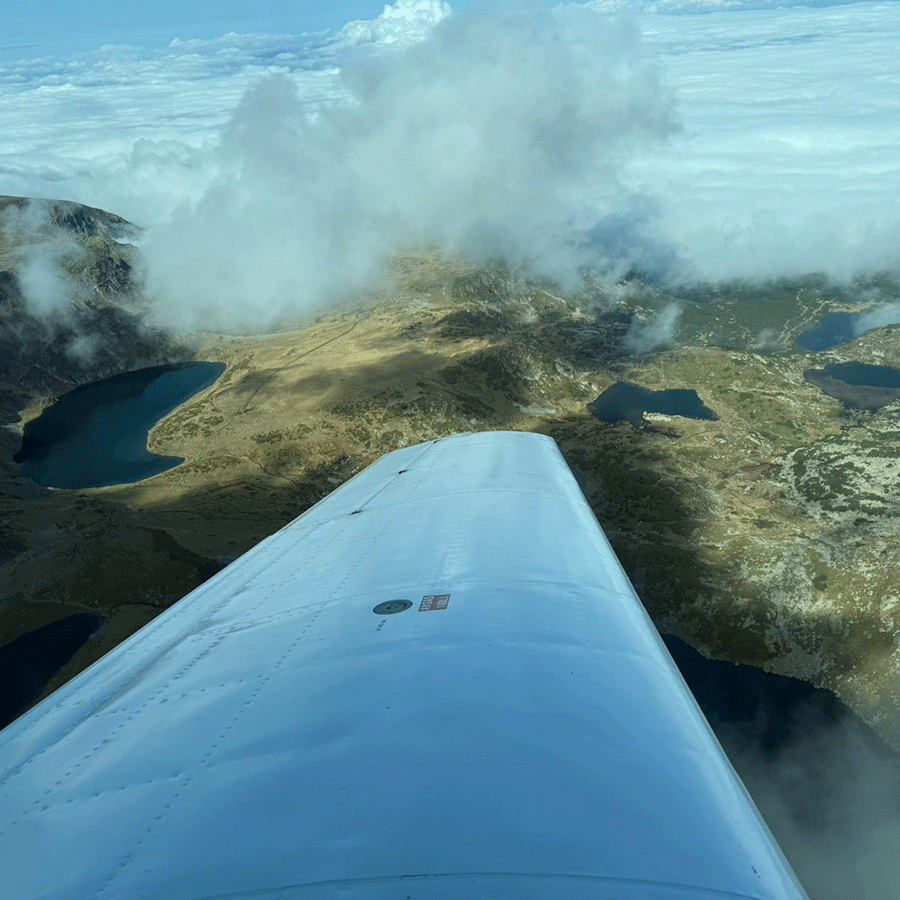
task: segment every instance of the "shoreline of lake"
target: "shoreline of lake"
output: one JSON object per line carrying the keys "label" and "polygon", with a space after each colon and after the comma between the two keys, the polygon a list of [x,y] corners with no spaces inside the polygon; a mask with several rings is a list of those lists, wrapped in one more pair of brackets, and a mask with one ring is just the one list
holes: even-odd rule
{"label": "shoreline of lake", "polygon": [[39,416],[25,425],[21,448],[13,457],[27,477],[43,486],[60,489],[92,488],[139,481],[184,463],[184,458],[157,455],[146,448],[149,431],[164,417],[196,394],[212,385],[225,372],[226,364],[216,362],[190,362],[147,368],[119,374],[74,389],[62,395]]}

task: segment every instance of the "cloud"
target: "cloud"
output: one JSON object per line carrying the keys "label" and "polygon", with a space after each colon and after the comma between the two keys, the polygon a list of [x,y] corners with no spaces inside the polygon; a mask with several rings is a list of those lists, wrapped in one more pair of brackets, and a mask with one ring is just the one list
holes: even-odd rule
{"label": "cloud", "polygon": [[[337,269],[343,284],[351,284],[380,253],[403,242],[431,239],[484,256],[509,252],[512,261],[562,274],[580,261],[648,270],[680,280],[777,277],[818,270],[843,279],[860,270],[897,267],[900,223],[895,200],[900,179],[899,21],[894,3],[819,4],[683,2],[629,4],[626,22],[577,6],[515,12],[479,7],[446,16],[446,3],[407,0],[386,7],[378,18],[319,35],[229,34],[214,40],[184,39],[158,49],[109,46],[67,58],[0,61],[1,174],[7,193],[73,199],[101,206],[149,227],[159,251],[168,241],[181,277],[193,267],[221,278],[230,267],[244,282],[226,295],[237,324],[312,302],[330,290],[322,276]],[[263,201],[275,182],[251,160],[269,151],[226,135],[249,121],[262,137],[270,126],[263,111],[271,101],[281,112],[271,127],[281,134],[296,119],[295,178],[281,174],[270,211]],[[239,260],[217,260],[215,245],[229,239],[228,222],[263,269],[257,278]],[[283,243],[283,260],[253,249],[253,235]],[[258,83],[269,77],[269,92],[293,92],[293,100],[265,100]],[[194,226],[212,228],[207,246],[191,232]],[[270,297],[240,305],[253,286]],[[174,294],[178,306],[193,310],[183,292]],[[181,240],[195,255],[177,255]],[[279,275],[293,258],[300,268]]]}
{"label": "cloud", "polygon": [[636,188],[654,197],[658,202],[657,239],[675,250],[683,279],[768,278],[820,270],[843,280],[860,271],[896,267],[900,261],[900,215],[893,200],[900,182],[900,97],[892,86],[900,74],[900,61],[892,50],[900,36],[895,2],[761,9],[749,4],[705,15],[644,14],[637,19],[675,91],[684,128],[662,153],[636,154],[629,172]]}
{"label": "cloud", "polygon": [[214,152],[222,131],[248,87],[267,74],[289,74],[309,110],[343,96],[337,79],[340,45],[333,36],[246,35],[229,34],[214,40],[180,40],[160,49],[108,46],[67,58],[37,58],[0,64],[0,85],[4,98],[0,119],[5,141],[0,149],[0,173],[6,194],[71,199],[106,208],[141,224],[151,224],[169,214],[180,202],[197,197],[217,174]]}
{"label": "cloud", "polygon": [[284,74],[261,79],[245,93],[214,151],[216,178],[197,199],[184,202],[167,221],[154,228],[143,246],[151,289],[167,318],[234,329],[271,326],[371,280],[383,257],[401,247],[435,245],[478,261],[501,257],[514,265],[571,280],[579,263],[596,258],[597,248],[584,244],[584,233],[599,220],[626,212],[637,202],[617,174],[635,147],[663,140],[674,128],[670,101],[632,26],[576,6],[508,13],[471,12],[441,20],[428,40],[399,49],[363,51],[348,59],[340,72],[345,99],[308,115],[294,82]]}
{"label": "cloud", "polygon": [[71,237],[55,229],[46,229],[47,209],[43,204],[29,203],[22,206],[8,205],[0,213],[0,246],[10,247],[3,261],[15,273],[25,313],[49,328],[72,323],[73,299],[76,289],[69,270],[86,256],[83,248]]}
{"label": "cloud", "polygon": [[624,346],[630,352],[640,354],[648,353],[671,346],[674,342],[678,322],[682,311],[680,305],[676,303],[671,303],[645,320],[635,317],[632,321],[624,338]]}
{"label": "cloud", "polygon": [[[893,900],[900,875],[900,777],[895,756],[859,720],[847,715],[830,720],[808,711],[808,721],[774,722],[779,731],[789,726],[795,738],[775,754],[763,746],[762,740],[748,739],[748,729],[716,723],[716,731],[752,797],[811,898],[815,900]],[[765,723],[759,723],[760,735],[765,731]]]}
{"label": "cloud", "polygon": [[900,300],[895,300],[860,313],[854,319],[853,326],[855,335],[859,336],[871,330],[895,324],[900,324]]}
{"label": "cloud", "polygon": [[[76,364],[85,365],[101,360],[107,366],[132,355],[120,340],[125,333],[137,334],[138,325],[129,275],[132,254],[127,241],[137,232],[129,223],[74,204],[0,197],[0,337],[5,343],[5,351],[26,362],[22,377],[30,377],[26,370],[38,359],[44,360],[35,370],[41,378],[61,352]],[[135,352],[139,355],[145,352],[140,346]]]}
{"label": "cloud", "polygon": [[340,38],[348,44],[355,45],[375,42],[384,44],[403,43],[411,43],[423,40],[429,36],[435,25],[452,14],[452,7],[444,0],[398,0],[393,4],[386,4],[382,13],[373,20],[355,20],[347,23],[340,31]]}

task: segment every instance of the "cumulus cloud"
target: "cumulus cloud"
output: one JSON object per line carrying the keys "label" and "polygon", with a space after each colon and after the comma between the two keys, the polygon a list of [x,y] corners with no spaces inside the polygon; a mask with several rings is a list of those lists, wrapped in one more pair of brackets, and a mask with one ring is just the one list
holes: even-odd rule
{"label": "cumulus cloud", "polygon": [[[211,291],[189,291],[192,268],[235,283],[224,299],[237,313],[232,322],[263,321],[327,294],[329,272],[350,283],[379,255],[406,241],[434,240],[484,256],[508,252],[510,261],[563,272],[580,261],[648,270],[682,280],[775,277],[819,270],[841,279],[861,270],[898,266],[900,220],[895,201],[900,180],[900,95],[893,89],[900,75],[900,23],[894,3],[860,2],[845,5],[753,2],[628,2],[628,24],[584,7],[499,13],[497,4],[448,15],[444,0],[397,0],[373,20],[319,35],[227,35],[214,40],[184,39],[159,49],[107,47],[68,58],[1,61],[0,170],[7,193],[82,200],[149,226],[160,265],[168,248],[186,289],[172,293],[177,308],[215,308]],[[264,173],[270,127],[283,163],[293,153],[293,179],[283,165]],[[249,248],[245,261],[220,257],[232,232]],[[284,250],[281,259],[252,247],[270,238]],[[670,86],[681,130],[672,132],[673,106],[660,81]],[[280,193],[267,210],[263,199],[277,187]],[[168,292],[163,275],[153,277],[161,295]],[[207,244],[190,231],[209,227]],[[248,269],[251,257],[262,267],[257,277]],[[297,139],[286,151],[286,129]]]}
{"label": "cumulus cloud", "polygon": [[444,0],[398,0],[393,5],[386,4],[381,14],[375,20],[354,20],[344,25],[340,32],[340,38],[349,44],[354,45],[376,42],[385,44],[402,43],[413,43],[427,38],[436,24],[452,14],[452,7]]}
{"label": "cumulus cloud", "polygon": [[340,71],[345,100],[308,116],[293,82],[284,75],[262,79],[245,93],[215,150],[218,175],[198,199],[184,203],[169,220],[153,230],[143,247],[148,266],[148,282],[167,316],[178,318],[187,311],[199,322],[235,329],[274,323],[326,301],[371,277],[382,258],[402,246],[436,245],[478,261],[499,257],[514,265],[569,279],[581,262],[595,259],[599,248],[584,242],[587,230],[605,217],[620,216],[636,204],[634,192],[622,186],[618,173],[634,147],[662,140],[674,128],[670,101],[653,66],[645,58],[634,26],[572,6],[505,13],[476,11],[440,20],[428,40],[398,50],[357,53]]}

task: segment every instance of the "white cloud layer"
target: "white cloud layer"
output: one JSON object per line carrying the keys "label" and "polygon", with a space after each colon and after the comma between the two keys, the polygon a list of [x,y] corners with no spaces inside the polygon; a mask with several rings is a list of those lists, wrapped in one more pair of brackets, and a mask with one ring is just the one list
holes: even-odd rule
{"label": "white cloud layer", "polygon": [[483,256],[495,253],[561,275],[592,253],[688,278],[765,277],[820,269],[836,276],[898,263],[900,164],[900,6],[895,1],[808,5],[764,0],[667,0],[629,4],[625,18],[574,6],[514,13],[476,7],[452,16],[443,0],[398,0],[373,21],[349,23],[339,32],[309,36],[230,34],[216,40],[183,40],[161,50],[109,47],[69,58],[1,63],[0,192],[72,199],[109,209],[151,228],[146,245],[156,292],[188,320],[235,326],[274,321],[298,304],[315,303],[366,274],[380,254],[404,243],[431,241]]}
{"label": "white cloud layer", "polygon": [[640,18],[646,39],[664,63],[685,128],[665,152],[634,160],[634,182],[660,199],[659,239],[678,248],[689,273],[711,277],[776,275],[819,270],[841,277],[862,269],[898,264],[900,244],[900,213],[894,200],[900,188],[900,80],[900,4],[893,2],[771,9],[742,9],[699,16],[659,15]]}
{"label": "white cloud layer", "polygon": [[375,20],[357,20],[349,22],[341,29],[340,35],[347,42],[353,45],[376,42],[387,44],[410,44],[427,38],[436,24],[452,14],[452,7],[444,0],[398,0],[392,5],[386,4],[382,13]]}

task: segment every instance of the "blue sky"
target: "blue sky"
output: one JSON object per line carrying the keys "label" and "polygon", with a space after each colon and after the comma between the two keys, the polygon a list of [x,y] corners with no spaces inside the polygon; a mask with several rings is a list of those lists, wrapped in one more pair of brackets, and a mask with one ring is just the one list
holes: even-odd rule
{"label": "blue sky", "polygon": [[[152,0],[44,0],[40,3],[9,4],[3,11],[0,48],[8,58],[12,50],[20,55],[57,54],[94,48],[107,43],[129,43],[144,46],[159,46],[177,38],[181,39],[218,37],[228,32],[277,32],[293,34],[326,29],[337,29],[350,20],[376,18],[385,6],[382,0],[242,0]],[[458,0],[452,4],[455,11],[469,6],[468,0]]]}

